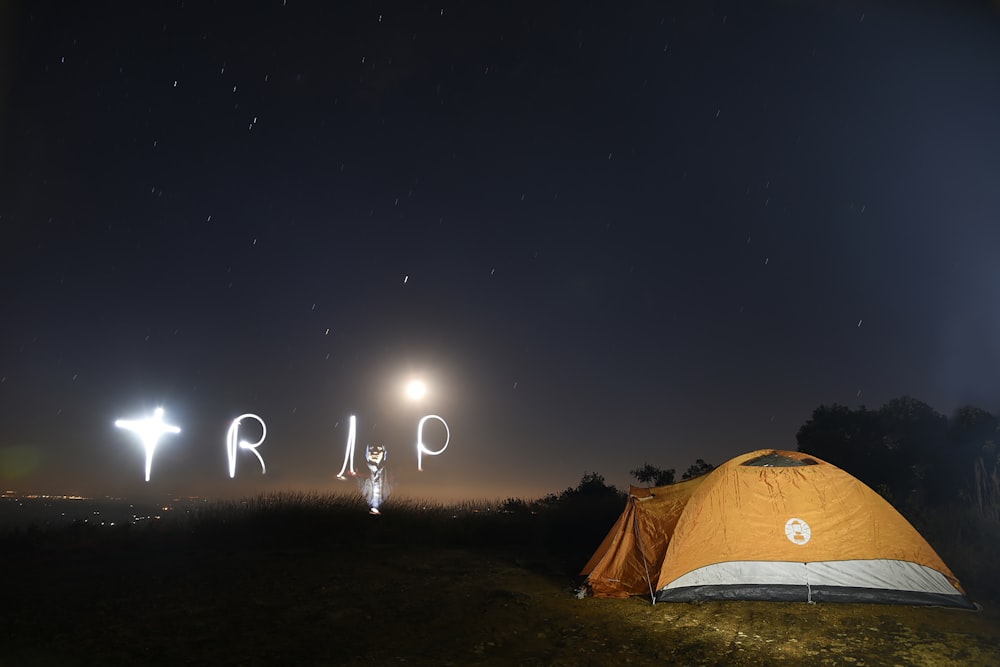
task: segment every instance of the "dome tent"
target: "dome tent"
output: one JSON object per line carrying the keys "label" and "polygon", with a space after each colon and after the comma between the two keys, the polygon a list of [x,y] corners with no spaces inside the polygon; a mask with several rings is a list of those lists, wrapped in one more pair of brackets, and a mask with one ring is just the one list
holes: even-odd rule
{"label": "dome tent", "polygon": [[648,593],[655,602],[707,600],[831,601],[937,605],[973,608],[955,576],[926,541],[888,502],[853,476],[831,464],[796,451],[759,450],[738,456],[706,475],[672,485],[651,488],[631,487],[626,508],[584,569],[589,588],[596,597],[622,597]]}

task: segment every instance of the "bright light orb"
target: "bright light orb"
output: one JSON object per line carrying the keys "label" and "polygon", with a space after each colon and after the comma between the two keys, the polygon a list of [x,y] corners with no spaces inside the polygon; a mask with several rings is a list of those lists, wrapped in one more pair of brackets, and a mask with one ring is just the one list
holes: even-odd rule
{"label": "bright light orb", "polygon": [[418,380],[412,380],[407,387],[407,394],[410,399],[417,400],[423,397],[426,393],[426,385],[422,382]]}
{"label": "bright light orb", "polygon": [[[435,456],[442,454],[446,449],[450,441],[450,430],[444,419],[436,415],[426,415],[418,422],[417,437],[418,470],[422,472],[422,456],[425,454]],[[435,419],[440,421],[444,426],[446,433],[446,438],[444,444],[440,450],[431,450],[426,447],[423,441],[422,431],[425,422],[430,419]]]}
{"label": "bright light orb", "polygon": [[356,437],[356,418],[352,414],[349,419],[349,431],[344,462],[341,470],[337,475],[337,479],[346,480],[345,472],[348,468],[348,461],[350,466],[350,475],[355,477],[354,462],[354,456]]}
{"label": "bright light orb", "polygon": [[[233,421],[227,433],[227,450],[229,466],[229,473],[231,478],[235,477],[236,459],[237,449],[247,449],[257,457],[262,467],[262,474],[266,474],[266,468],[262,457],[256,448],[263,443],[266,436],[266,426],[263,420],[258,415],[247,413],[240,416]],[[241,422],[245,419],[253,419],[259,422],[262,430],[260,438],[256,443],[250,443],[238,440],[238,433]]]}
{"label": "bright light orb", "polygon": [[115,427],[123,428],[137,433],[143,444],[146,453],[145,472],[145,481],[150,481],[152,462],[155,448],[160,438],[166,433],[180,433],[180,427],[165,424],[162,419],[164,411],[161,407],[156,408],[152,417],[142,420],[115,420]]}

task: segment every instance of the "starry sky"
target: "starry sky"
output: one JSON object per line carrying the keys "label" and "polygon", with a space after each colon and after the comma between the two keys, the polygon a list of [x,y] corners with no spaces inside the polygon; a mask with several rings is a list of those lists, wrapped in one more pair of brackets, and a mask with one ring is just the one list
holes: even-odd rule
{"label": "starry sky", "polygon": [[[440,500],[538,496],[568,487],[593,470],[622,489],[642,462],[683,470],[698,457],[716,463],[758,447],[796,448],[795,433],[819,405],[879,406],[895,396],[913,395],[946,415],[966,404],[1000,410],[1000,10],[990,3],[716,2],[195,2],[0,3],[0,486],[22,492],[126,496],[173,494],[232,497],[279,490],[338,491],[350,414],[358,418],[358,443],[384,443],[399,495]],[[225,436],[231,420],[249,411],[266,420],[265,475],[249,453],[239,455],[235,480],[228,477]],[[142,445],[113,421],[149,416],[157,406],[182,432],[162,439],[146,484]],[[452,430],[449,448],[417,470],[416,427],[424,414],[440,414]],[[402,387],[417,376],[429,387],[421,401],[408,400]],[[430,450],[443,443],[443,428],[431,420],[423,433]]]}

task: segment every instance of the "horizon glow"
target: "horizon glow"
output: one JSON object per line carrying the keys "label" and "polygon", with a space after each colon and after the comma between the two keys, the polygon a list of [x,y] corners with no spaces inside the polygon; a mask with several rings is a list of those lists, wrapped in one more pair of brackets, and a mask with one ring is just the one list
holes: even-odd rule
{"label": "horizon glow", "polygon": [[[230,478],[235,478],[236,458],[237,450],[241,448],[249,451],[257,457],[262,467],[262,474],[266,474],[266,468],[262,457],[256,448],[263,443],[266,436],[266,426],[262,418],[255,414],[250,413],[246,413],[236,418],[229,427],[227,434],[227,450]],[[251,444],[246,441],[238,441],[238,435],[239,427],[243,419],[248,419],[248,418],[257,420],[260,424],[262,429],[262,433],[259,440],[255,443]]]}
{"label": "horizon glow", "polygon": [[[450,430],[444,419],[436,415],[426,415],[419,421],[417,431],[417,444],[418,470],[422,472],[422,458],[423,454],[434,456],[439,455],[445,451],[450,441]],[[445,442],[441,449],[436,451],[427,449],[423,442],[422,430],[425,422],[430,419],[437,419],[444,425],[446,432],[446,437]]]}
{"label": "horizon glow", "polygon": [[143,420],[125,420],[119,419],[114,422],[116,427],[133,431],[139,436],[143,444],[146,456],[145,469],[145,481],[150,482],[152,461],[156,445],[164,433],[180,433],[181,428],[166,424],[161,420],[164,413],[163,407],[159,407],[154,410],[154,416]]}
{"label": "horizon glow", "polygon": [[350,462],[350,475],[355,476],[354,463],[354,456],[356,437],[356,417],[352,414],[349,419],[349,431],[345,453],[344,463],[341,470],[336,477],[342,480],[347,480],[344,474],[348,467],[348,459]]}

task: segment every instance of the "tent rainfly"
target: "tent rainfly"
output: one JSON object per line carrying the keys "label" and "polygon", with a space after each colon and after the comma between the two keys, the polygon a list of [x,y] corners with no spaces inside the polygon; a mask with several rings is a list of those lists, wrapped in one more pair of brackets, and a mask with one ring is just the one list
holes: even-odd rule
{"label": "tent rainfly", "polygon": [[799,451],[759,450],[736,457],[706,475],[671,485],[651,488],[631,487],[627,506],[582,572],[594,597],[624,597],[648,593],[655,602],[726,600],[747,600],[886,603],[974,608],[950,569],[911,524],[877,493],[842,469]]}

